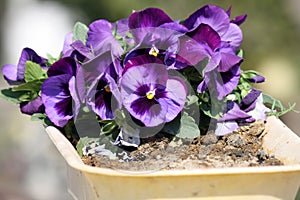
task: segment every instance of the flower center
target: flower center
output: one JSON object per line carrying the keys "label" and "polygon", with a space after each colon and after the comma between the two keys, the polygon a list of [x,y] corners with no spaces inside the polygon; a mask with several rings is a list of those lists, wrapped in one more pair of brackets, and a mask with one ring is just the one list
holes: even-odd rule
{"label": "flower center", "polygon": [[150,55],[157,57],[159,53],[159,50],[153,45],[149,52],[149,56]]}
{"label": "flower center", "polygon": [[105,88],[104,88],[107,93],[111,92],[110,87],[109,86],[105,86]]}
{"label": "flower center", "polygon": [[155,97],[155,92],[156,91],[152,90],[146,93],[146,95],[147,99],[151,100],[152,99]]}

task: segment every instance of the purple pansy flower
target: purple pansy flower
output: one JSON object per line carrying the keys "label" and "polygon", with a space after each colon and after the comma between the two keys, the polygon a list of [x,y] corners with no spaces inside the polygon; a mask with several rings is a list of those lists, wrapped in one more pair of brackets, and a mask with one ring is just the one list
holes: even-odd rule
{"label": "purple pansy flower", "polygon": [[4,76],[4,77],[10,85],[12,85],[25,82],[24,81],[24,76],[26,64],[27,61],[31,61],[38,64],[42,67],[46,67],[46,65],[47,59],[44,58],[40,56],[33,50],[29,48],[24,48],[22,51],[21,56],[19,60],[19,62],[17,66],[9,64],[3,66],[2,72]]}
{"label": "purple pansy flower", "polygon": [[42,86],[41,96],[45,107],[45,111],[50,120],[57,126],[62,127],[66,125],[70,119],[75,118],[79,112],[80,102],[78,96],[78,91],[80,91],[84,88],[77,89],[75,79],[79,66],[73,58],[69,57],[65,57],[56,62],[49,68],[48,73],[48,79],[45,80]]}
{"label": "purple pansy flower", "polygon": [[120,86],[121,88],[121,95],[124,107],[126,108],[133,117],[143,122],[145,126],[150,127],[156,126],[172,120],[177,116],[184,106],[187,94],[187,89],[184,82],[180,78],[169,76],[165,66],[156,62],[147,64],[140,63],[140,65],[132,66],[126,70],[122,77]]}
{"label": "purple pansy flower", "polygon": [[226,112],[218,121],[216,129],[216,134],[219,135],[225,135],[233,131],[238,129],[239,127],[238,123],[241,122],[245,122],[250,123],[260,119],[265,120],[266,120],[266,113],[270,111],[263,103],[263,99],[261,91],[260,91],[256,89],[252,88],[248,95],[247,95],[243,98],[241,103],[239,105],[236,103],[232,101],[227,102],[227,110]]}
{"label": "purple pansy flower", "polygon": [[202,72],[204,79],[198,87],[198,92],[201,93],[210,88],[220,85],[220,87],[215,88],[216,97],[220,100],[228,94],[237,86],[240,74],[239,64],[243,61],[240,57],[235,55],[235,53],[242,41],[242,33],[239,27],[235,24],[231,23],[228,14],[222,9],[216,6],[209,5],[198,10],[185,20],[183,24],[189,29],[189,32],[184,36],[180,38],[180,50],[178,54],[178,61],[190,65],[194,66],[205,58],[208,58],[208,62],[205,69],[197,69]]}
{"label": "purple pansy flower", "polygon": [[160,59],[165,63],[168,68],[172,68],[174,67],[179,46],[179,36],[183,35],[188,29],[179,23],[179,21],[174,21],[163,11],[157,8],[147,8],[147,9],[135,12],[130,16],[128,21],[128,25],[133,36],[136,46],[127,56],[125,59],[125,62],[131,58],[135,56],[146,54],[151,55]]}
{"label": "purple pansy flower", "polygon": [[117,84],[116,84],[114,79],[108,74],[107,73],[103,73],[92,83],[87,94],[87,104],[102,120],[106,120],[113,119],[115,116],[115,112],[117,109],[121,109],[122,104],[121,103],[121,98],[119,90]]}

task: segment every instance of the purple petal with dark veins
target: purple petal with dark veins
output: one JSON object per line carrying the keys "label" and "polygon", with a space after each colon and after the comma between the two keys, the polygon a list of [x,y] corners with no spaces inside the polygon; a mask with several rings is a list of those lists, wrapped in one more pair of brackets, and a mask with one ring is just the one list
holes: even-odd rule
{"label": "purple petal with dark veins", "polygon": [[230,20],[228,14],[221,8],[214,5],[208,5],[201,8],[188,17],[185,21],[184,19],[183,25],[187,27],[189,30],[193,30],[201,24],[207,24],[221,36],[226,33],[226,32],[229,27]]}
{"label": "purple petal with dark veins", "polygon": [[219,122],[229,121],[233,121],[245,119],[250,118],[251,116],[247,114],[247,113],[240,109],[240,107],[235,102],[231,101],[227,102],[227,111],[219,120]]}
{"label": "purple petal with dark veins", "polygon": [[[121,105],[122,106],[120,93],[117,85],[112,77],[107,74],[101,74],[91,85],[88,92],[87,97],[87,104],[102,120],[113,119],[115,116],[115,112],[117,109],[121,109]],[[106,90],[106,87],[109,87],[109,91]]]}
{"label": "purple petal with dark veins", "polygon": [[117,40],[113,36],[112,32],[113,27],[111,23],[105,20],[97,20],[90,24],[89,28],[87,41],[86,44],[87,47],[91,48],[96,56],[103,53],[111,50],[113,55],[117,56],[121,56],[124,52],[121,46]]}
{"label": "purple petal with dark veins", "polygon": [[37,97],[37,98],[30,102],[21,102],[20,105],[21,111],[23,114],[32,115],[35,113],[43,113],[45,112],[45,108],[43,104],[42,99],[41,97]]}
{"label": "purple petal with dark veins", "polygon": [[4,65],[2,69],[2,72],[5,79],[8,83],[10,85],[16,84],[18,82],[17,75],[17,66],[9,64],[5,65]]}
{"label": "purple petal with dark veins", "polygon": [[242,100],[241,105],[240,103],[240,108],[246,112],[248,112],[254,109],[255,107],[256,102],[258,97],[261,95],[261,91],[258,90],[254,88],[252,88],[250,92],[250,93],[247,94]]}
{"label": "purple petal with dark veins", "polygon": [[221,57],[222,57],[220,61],[220,63],[218,67],[218,71],[221,72],[226,72],[230,70],[230,69],[236,65],[240,65],[243,60],[241,57],[231,54],[225,53],[221,53]]}
{"label": "purple petal with dark veins", "polygon": [[33,50],[29,48],[24,48],[22,51],[21,56],[19,60],[19,62],[17,66],[17,80],[24,80],[24,76],[26,63],[27,61],[31,61],[40,65],[42,66],[40,67],[45,67],[46,65],[47,59],[44,58],[40,56]]}
{"label": "purple petal with dark veins", "polygon": [[228,43],[230,46],[230,47],[234,49],[234,51],[238,50],[241,44],[243,39],[243,35],[241,30],[239,26],[235,25],[237,24],[230,23],[229,27],[226,33],[225,34],[221,36],[221,40],[224,42]]}
{"label": "purple petal with dark veins", "polygon": [[253,77],[248,79],[247,80],[253,83],[261,83],[265,81],[265,77],[264,77],[260,75],[257,75]]}
{"label": "purple petal with dark veins", "polygon": [[45,106],[45,111],[50,120],[56,125],[61,127],[65,126],[68,122],[73,116],[72,109],[72,98],[69,89],[69,80],[70,80],[72,76],[68,74],[62,74],[64,75],[59,75],[51,77],[45,80],[42,86],[41,94],[44,106]]}
{"label": "purple petal with dark veins", "polygon": [[78,65],[77,64],[75,60],[71,57],[66,57],[62,58],[56,62],[52,64],[52,65],[47,72],[47,73],[49,77],[54,76],[65,74],[67,74],[71,76],[75,76],[76,74]]}
{"label": "purple petal with dark veins", "polygon": [[214,50],[220,47],[221,43],[221,39],[217,32],[210,27],[209,25],[205,24],[200,24],[196,29],[191,32],[187,33],[186,35],[190,37],[199,43],[203,43],[208,45],[212,50]]}
{"label": "purple petal with dark veins", "polygon": [[247,14],[245,14],[235,17],[232,21],[231,19],[231,23],[233,23],[239,26],[243,23],[244,23],[247,18]]}
{"label": "purple petal with dark veins", "polygon": [[173,22],[173,21],[163,10],[156,8],[147,8],[147,9],[139,11],[137,11],[131,14],[129,18],[128,25],[130,29],[133,29],[145,27],[158,27],[163,24],[171,22]]}

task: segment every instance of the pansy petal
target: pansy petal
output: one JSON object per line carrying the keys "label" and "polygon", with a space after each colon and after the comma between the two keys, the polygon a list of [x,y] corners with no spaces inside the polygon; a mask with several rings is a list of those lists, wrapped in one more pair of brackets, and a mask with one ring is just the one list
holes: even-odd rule
{"label": "pansy petal", "polygon": [[208,5],[201,8],[188,17],[183,23],[189,30],[191,30],[197,27],[201,24],[206,24],[213,28],[221,37],[227,30],[229,26],[230,20],[228,14],[221,8],[214,5]]}
{"label": "pansy petal", "polygon": [[[105,74],[102,74],[92,83],[90,87],[87,95],[88,101],[87,103],[96,114],[100,116],[100,118],[105,120],[109,119],[113,119],[115,116],[115,112],[117,109],[121,109],[121,98],[119,90],[113,78],[107,74],[103,73]],[[110,88],[108,89],[108,91],[106,87]]]}
{"label": "pansy petal", "polygon": [[254,88],[252,88],[250,92],[251,93],[249,93],[243,98],[241,103],[240,105],[241,109],[245,111],[246,112],[248,112],[254,109],[255,107],[256,102],[258,97],[261,95],[261,91],[258,90]]}
{"label": "pansy petal", "polygon": [[218,71],[221,72],[226,72],[230,70],[230,69],[236,65],[240,65],[243,60],[241,57],[231,54],[225,53],[221,53],[221,57],[222,57],[220,61],[220,63],[218,67]]}
{"label": "pansy petal", "polygon": [[227,121],[234,121],[244,119],[250,118],[251,116],[247,114],[247,113],[240,109],[240,107],[234,102],[231,101],[227,102],[227,107],[228,111],[219,119],[220,122]]}
{"label": "pansy petal", "polygon": [[74,121],[76,121],[78,115],[80,110],[81,106],[80,98],[77,92],[76,85],[76,78],[73,76],[69,81],[69,91],[73,101],[72,108],[72,110]]}
{"label": "pansy petal", "polygon": [[17,74],[17,79],[19,80],[23,80],[24,78],[25,69],[26,63],[27,61],[31,61],[40,65],[42,66],[40,67],[44,67],[47,61],[48,60],[40,56],[33,50],[29,48],[24,48],[22,51],[21,56],[19,60]]}
{"label": "pansy petal", "polygon": [[135,12],[130,15],[128,23],[129,28],[132,29],[140,28],[145,27],[157,27],[165,23],[168,23],[173,21],[163,10],[156,8],[147,8],[147,9]]}
{"label": "pansy petal", "polygon": [[231,23],[233,23],[239,26],[243,23],[244,23],[247,18],[247,14],[245,14],[235,17],[232,21],[231,19]]}
{"label": "pansy petal", "polygon": [[17,66],[9,64],[3,66],[2,71],[4,77],[7,82],[11,85],[15,84],[18,80],[17,79]]}
{"label": "pansy petal", "polygon": [[242,42],[243,38],[242,32],[239,26],[235,24],[231,23],[227,31],[224,35],[222,35],[221,39],[229,44],[230,44],[230,46],[236,50],[239,48]]}
{"label": "pansy petal", "polygon": [[148,84],[156,85],[156,84],[165,86],[166,85],[166,81],[168,78],[168,74],[165,66],[155,63],[148,63],[150,64],[146,64],[133,67],[127,69],[126,73],[124,73],[122,78],[121,81],[121,92],[122,96],[132,94],[138,88],[143,85],[150,85]]}
{"label": "pansy petal", "polygon": [[72,53],[74,49],[73,49],[71,45],[73,41],[73,34],[71,31],[70,33],[66,34],[63,46],[63,50],[62,51],[63,57],[71,56]]}
{"label": "pansy petal", "polygon": [[232,132],[233,131],[238,130],[239,126],[237,122],[233,121],[229,121],[227,122],[218,122],[216,125],[215,134],[218,136],[223,136],[228,134]]}
{"label": "pansy petal", "polygon": [[210,51],[205,44],[198,43],[198,42],[187,36],[182,36],[184,37],[180,37],[180,45],[179,51],[177,55],[176,60],[177,62],[184,63],[188,65],[194,66],[205,58],[208,57],[210,57]]}
{"label": "pansy petal", "polygon": [[265,106],[263,102],[263,98],[262,93],[257,99],[256,104],[254,109],[248,112],[248,114],[252,116],[255,120],[260,120],[258,119],[266,120],[267,116],[266,113],[270,112],[270,109]]}
{"label": "pansy petal", "polygon": [[221,39],[217,32],[210,27],[209,25],[205,24],[200,24],[194,31],[187,33],[187,35],[196,41],[200,43],[203,43],[208,44],[209,47],[213,50],[214,50],[220,47],[221,43]]}
{"label": "pansy petal", "polygon": [[56,125],[62,127],[66,125],[69,120],[73,117],[72,110],[72,97],[71,97],[68,84],[71,77],[70,75],[66,74],[65,75],[61,75],[50,77],[44,81],[43,85],[42,86],[42,97],[43,103],[45,107],[45,111],[50,120]]}
{"label": "pansy petal", "polygon": [[97,20],[90,24],[89,28],[87,41],[86,43],[87,47],[91,48],[95,54],[96,55],[98,55],[110,50],[112,50],[113,54],[117,56],[121,56],[123,54],[123,50],[118,42],[114,37],[112,34],[112,30],[113,28],[111,23],[105,20]]}
{"label": "pansy petal", "polygon": [[169,77],[168,81],[166,86],[167,96],[166,98],[161,98],[157,101],[159,101],[162,99],[166,99],[168,104],[166,118],[166,122],[168,122],[174,119],[179,113],[183,108],[186,101],[187,91],[188,93],[187,88],[183,80],[178,77]]}
{"label": "pansy petal", "polygon": [[63,58],[52,64],[52,65],[47,72],[48,76],[55,76],[65,74],[67,74],[71,76],[75,76],[76,74],[77,68],[77,64],[75,60],[71,57],[65,57]]}
{"label": "pansy petal", "polygon": [[43,104],[42,99],[41,97],[37,97],[37,98],[30,102],[24,102],[20,103],[20,108],[22,113],[24,114],[33,115],[35,113],[44,113],[45,109],[44,105]]}

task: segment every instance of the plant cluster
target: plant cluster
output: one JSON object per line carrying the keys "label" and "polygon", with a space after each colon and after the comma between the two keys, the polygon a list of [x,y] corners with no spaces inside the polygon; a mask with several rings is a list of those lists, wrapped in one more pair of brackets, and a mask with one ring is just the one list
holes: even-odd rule
{"label": "plant cluster", "polygon": [[[209,129],[214,129],[215,133],[220,136],[227,134],[237,129],[240,123],[249,123],[259,119],[265,120],[268,113],[278,113],[287,111],[280,102],[254,88],[252,83],[260,83],[265,81],[264,77],[252,70],[244,71],[240,67],[244,60],[242,51],[240,47],[243,38],[240,26],[246,19],[247,15],[241,15],[231,20],[231,7],[226,11],[214,5],[208,5],[199,9],[183,20],[172,20],[163,10],[156,8],[149,8],[139,11],[135,11],[127,18],[112,23],[103,19],[97,20],[87,26],[79,22],[75,24],[73,32],[66,35],[65,41],[60,55],[57,59],[50,56],[43,58],[30,48],[23,48],[19,62],[16,66],[8,64],[3,67],[3,76],[12,87],[1,90],[1,96],[20,105],[21,112],[30,115],[35,119],[42,119],[46,125],[53,125],[61,129],[66,136],[73,141],[77,142],[83,134],[76,132],[76,124],[90,114],[99,126],[96,135],[102,140],[116,146],[131,146],[136,147],[141,143],[141,138],[160,132],[174,135],[181,138],[195,138],[204,133]],[[272,105],[271,109],[267,108],[265,104]],[[280,112],[276,112],[275,108],[279,108]]]}

